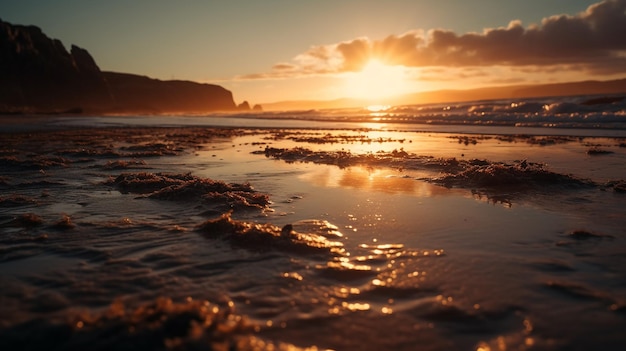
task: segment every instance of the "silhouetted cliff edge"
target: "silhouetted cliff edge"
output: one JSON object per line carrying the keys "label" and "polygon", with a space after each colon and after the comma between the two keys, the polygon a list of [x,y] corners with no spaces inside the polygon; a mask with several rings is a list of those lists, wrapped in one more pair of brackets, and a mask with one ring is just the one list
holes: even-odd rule
{"label": "silhouetted cliff edge", "polygon": [[12,25],[0,19],[0,113],[102,112],[129,113],[155,113],[202,112],[220,110],[236,110],[236,106],[231,92],[218,85],[204,84],[187,81],[164,81],[131,74],[108,72],[102,72],[88,51],[72,45],[69,53],[61,41],[47,37],[40,28],[33,26]]}
{"label": "silhouetted cliff edge", "polygon": [[172,80],[164,81],[138,75],[110,72],[101,72],[104,78],[108,84],[114,100],[113,112],[151,112],[155,113],[166,112],[200,112],[222,110],[233,110],[237,108],[234,102],[232,93],[221,86],[209,84],[202,84],[190,81]]}

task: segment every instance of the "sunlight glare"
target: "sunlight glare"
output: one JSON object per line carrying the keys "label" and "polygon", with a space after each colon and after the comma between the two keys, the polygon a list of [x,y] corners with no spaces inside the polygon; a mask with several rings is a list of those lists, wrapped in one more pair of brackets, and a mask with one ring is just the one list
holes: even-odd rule
{"label": "sunlight glare", "polygon": [[411,85],[403,66],[390,66],[383,63],[378,60],[373,59],[359,72],[348,73],[345,79],[345,95],[354,98],[368,99],[374,101],[378,99],[388,98],[397,95],[409,93]]}
{"label": "sunlight glare", "polygon": [[366,109],[371,112],[380,112],[389,110],[391,106],[389,105],[368,105]]}

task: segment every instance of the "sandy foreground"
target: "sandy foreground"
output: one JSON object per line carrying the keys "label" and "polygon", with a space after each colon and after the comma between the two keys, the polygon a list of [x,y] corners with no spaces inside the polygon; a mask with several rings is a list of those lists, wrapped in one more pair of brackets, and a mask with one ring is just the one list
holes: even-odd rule
{"label": "sandy foreground", "polygon": [[112,349],[117,348],[247,350],[263,349],[412,350],[479,349],[622,349],[626,344],[622,331],[626,315],[626,211],[626,139],[618,137],[516,135],[512,133],[459,134],[358,128],[336,129],[199,127],[59,126],[25,129],[6,123],[0,147],[0,348]]}

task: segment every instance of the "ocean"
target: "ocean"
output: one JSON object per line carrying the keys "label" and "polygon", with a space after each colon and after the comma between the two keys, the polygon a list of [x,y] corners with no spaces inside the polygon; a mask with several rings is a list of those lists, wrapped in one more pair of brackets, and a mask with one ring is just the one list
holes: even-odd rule
{"label": "ocean", "polygon": [[0,350],[155,349],[212,350],[623,350],[626,346],[623,330],[626,320],[626,100],[618,96],[582,96],[353,109],[168,116],[4,116],[0,122]]}

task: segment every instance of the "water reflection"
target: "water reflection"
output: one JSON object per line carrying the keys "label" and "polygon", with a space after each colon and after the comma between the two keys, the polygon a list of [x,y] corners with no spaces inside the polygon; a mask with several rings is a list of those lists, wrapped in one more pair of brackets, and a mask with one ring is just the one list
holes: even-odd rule
{"label": "water reflection", "polygon": [[336,167],[324,167],[317,167],[309,172],[300,176],[301,179],[320,187],[358,189],[362,190],[380,192],[388,194],[404,194],[413,195],[419,197],[428,197],[449,195],[453,192],[458,191],[420,181],[415,179],[415,173],[403,173],[396,170],[375,169],[370,167],[366,167],[356,166],[344,169],[340,169]]}
{"label": "water reflection", "polygon": [[[185,143],[188,154],[145,157],[147,162],[128,162],[130,144],[142,145],[163,131],[145,131],[145,137],[138,131],[117,130],[120,136],[94,131],[91,136],[104,138],[86,147],[84,134],[4,136],[6,157],[2,177],[4,195],[1,270],[6,273],[1,285],[0,340],[18,350],[30,335],[42,335],[36,346],[61,349],[49,343],[77,336],[84,347],[101,341],[103,335],[144,343],[148,340],[185,340],[195,348],[210,348],[212,340],[199,345],[195,332],[230,340],[224,330],[248,315],[255,331],[270,340],[342,350],[412,349],[418,343],[432,345],[432,349],[553,349],[552,340],[560,338],[566,347],[612,349],[622,343],[623,287],[616,283],[624,269],[621,245],[624,217],[619,211],[621,195],[606,191],[558,193],[548,211],[521,206],[505,209],[450,195],[483,196],[466,190],[451,190],[419,181],[416,171],[399,171],[393,163],[385,169],[357,166],[283,164],[245,151],[260,148],[237,139],[214,148],[205,140]],[[229,184],[247,182],[276,199],[299,199],[285,204],[294,212],[278,217],[254,207],[241,215],[243,222],[223,218],[201,226],[218,212],[205,211],[208,179],[227,179]],[[187,179],[185,198],[141,197],[116,191],[108,180],[139,172],[152,175],[165,172]],[[46,138],[62,144],[75,140],[76,147],[63,146],[65,157],[75,161],[58,164],[53,143],[42,143]],[[204,130],[171,132],[165,140],[192,140]],[[573,237],[559,234],[582,227],[604,235]],[[73,319],[73,306],[93,310],[94,319]],[[71,321],[70,328],[47,323],[52,312]],[[392,143],[352,144],[348,147],[389,148]],[[186,296],[220,303],[219,308],[182,299]],[[113,305],[109,312],[101,310],[117,298],[124,299],[125,306]],[[108,144],[123,143],[125,148],[103,153]],[[426,145],[416,136],[405,151]],[[442,145],[463,148],[456,140],[442,139]],[[614,159],[604,157],[585,162],[605,162],[608,166]],[[564,323],[587,312],[586,318],[576,323]],[[258,349],[272,349],[259,339],[254,346]],[[293,180],[293,174],[301,174],[303,182]],[[480,140],[475,148],[480,148],[490,141]],[[558,283],[541,283],[552,278]]]}

